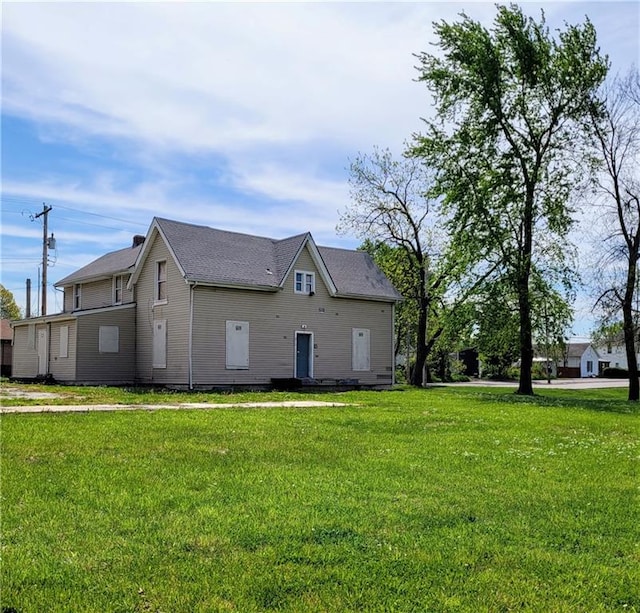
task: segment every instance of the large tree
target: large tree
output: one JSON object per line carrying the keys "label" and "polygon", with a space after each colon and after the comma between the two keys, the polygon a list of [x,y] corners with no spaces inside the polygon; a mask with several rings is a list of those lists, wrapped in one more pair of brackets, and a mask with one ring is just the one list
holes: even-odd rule
{"label": "large tree", "polygon": [[0,284],[0,314],[2,319],[16,320],[21,318],[21,314],[19,306],[17,304],[11,291],[7,290],[4,286]]}
{"label": "large tree", "polygon": [[429,198],[429,191],[432,187],[432,170],[419,159],[410,157],[395,159],[389,150],[374,149],[372,154],[358,156],[350,165],[351,204],[342,212],[338,230],[343,233],[349,233],[366,240],[370,251],[398,286],[408,304],[404,306],[405,323],[416,331],[411,340],[415,353],[415,362],[411,378],[412,385],[420,386],[427,382],[425,365],[430,352],[445,328],[440,323],[430,328],[429,323],[442,309],[446,294],[455,290],[455,298],[449,301],[449,305],[458,303],[469,289],[456,286],[469,259],[468,255],[458,251],[454,256],[442,230],[438,199]]}
{"label": "large tree", "polygon": [[615,320],[622,314],[624,340],[629,374],[628,400],[640,401],[640,386],[637,355],[637,318],[638,282],[640,258],[640,76],[637,69],[633,69],[625,78],[616,78],[602,87],[593,101],[590,117],[591,137],[598,165],[595,174],[597,192],[602,196],[600,203],[605,212],[602,225],[608,233],[603,244],[606,248],[598,273],[598,282],[602,290],[598,302],[606,321]]}
{"label": "large tree", "polygon": [[526,16],[517,5],[499,6],[491,31],[462,13],[459,23],[435,23],[438,52],[419,54],[419,79],[427,85],[434,97],[435,119],[427,122],[427,132],[417,137],[414,153],[438,164],[438,182],[457,242],[473,244],[490,253],[495,263],[502,265],[504,278],[511,284],[517,297],[521,370],[518,394],[533,394],[531,372],[533,357],[532,303],[530,282],[533,272],[553,269],[562,275],[563,248],[572,221],[568,204],[577,152],[572,150],[578,128],[587,111],[589,97],[604,79],[608,68],[597,47],[595,30],[588,20],[580,26],[568,26],[555,37],[550,34],[542,14],[540,22]]}

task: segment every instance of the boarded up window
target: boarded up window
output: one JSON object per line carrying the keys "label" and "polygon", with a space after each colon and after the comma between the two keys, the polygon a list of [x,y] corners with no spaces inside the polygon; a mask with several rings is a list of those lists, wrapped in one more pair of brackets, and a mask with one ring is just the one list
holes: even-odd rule
{"label": "boarded up window", "polygon": [[60,329],[60,337],[59,358],[68,358],[68,348],[69,330],[69,326],[62,326]]}
{"label": "boarded up window", "polygon": [[154,320],[153,325],[153,368],[166,368],[167,344],[167,322],[165,318],[161,320]]}
{"label": "boarded up window", "polygon": [[243,321],[226,321],[226,369],[249,369],[249,322]]}
{"label": "boarded up window", "polygon": [[99,353],[119,353],[119,326],[99,326]]}
{"label": "boarded up window", "polygon": [[368,329],[352,328],[352,370],[357,371],[370,371],[370,330]]}

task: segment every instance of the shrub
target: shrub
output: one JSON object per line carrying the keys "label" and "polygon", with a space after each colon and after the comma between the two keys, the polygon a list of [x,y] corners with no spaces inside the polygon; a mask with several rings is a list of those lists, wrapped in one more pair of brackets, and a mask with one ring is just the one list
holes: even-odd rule
{"label": "shrub", "polygon": [[618,367],[608,367],[604,368],[600,376],[606,378],[623,379],[628,378],[629,374],[627,369],[622,368]]}

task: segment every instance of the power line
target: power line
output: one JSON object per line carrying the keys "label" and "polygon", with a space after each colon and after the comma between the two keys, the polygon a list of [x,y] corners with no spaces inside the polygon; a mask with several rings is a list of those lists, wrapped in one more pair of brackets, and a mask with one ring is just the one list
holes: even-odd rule
{"label": "power line", "polygon": [[[56,204],[56,209],[63,209],[75,212],[84,215],[88,215],[129,224],[138,227],[142,227],[146,228],[146,225],[139,222],[117,217],[96,213],[89,211],[82,210],[64,205]],[[39,206],[39,202],[35,200],[24,199],[22,198],[10,196],[4,196],[0,198],[3,203],[14,204],[21,206],[27,205],[32,206]],[[77,220],[73,220],[83,224],[92,225],[88,222],[82,222]],[[100,227],[107,227],[105,226],[97,226]]]}

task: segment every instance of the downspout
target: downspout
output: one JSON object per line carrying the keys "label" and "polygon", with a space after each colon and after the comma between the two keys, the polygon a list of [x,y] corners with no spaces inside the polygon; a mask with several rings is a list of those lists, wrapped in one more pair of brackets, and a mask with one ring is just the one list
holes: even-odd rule
{"label": "downspout", "polygon": [[395,317],[396,303],[394,302],[391,307],[392,311],[391,326],[391,352],[392,374],[392,387],[396,382],[396,368],[395,361],[396,363],[395,350]]}
{"label": "downspout", "polygon": [[189,283],[190,289],[190,304],[189,327],[188,352],[188,370],[189,390],[193,390],[193,330],[194,308],[194,290],[197,282]]}

